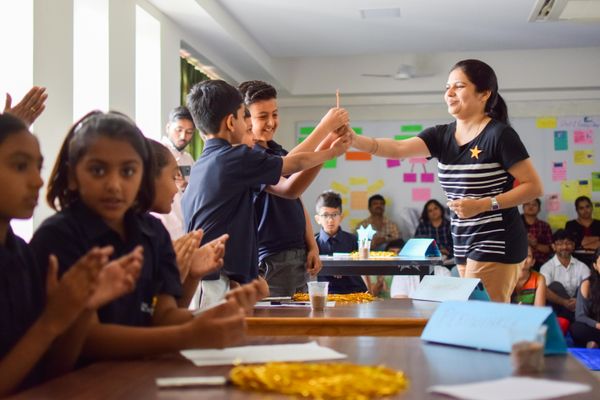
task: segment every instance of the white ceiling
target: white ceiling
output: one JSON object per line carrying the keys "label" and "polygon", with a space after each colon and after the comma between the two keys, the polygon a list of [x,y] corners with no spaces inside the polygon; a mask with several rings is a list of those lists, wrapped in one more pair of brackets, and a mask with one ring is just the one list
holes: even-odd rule
{"label": "white ceiling", "polygon": [[[201,45],[191,45],[204,62],[213,63],[218,59],[215,69],[232,80],[262,79],[270,81],[288,94],[299,92],[296,88],[304,69],[318,79],[319,68],[299,68],[299,66],[321,63],[328,68],[345,68],[350,64],[360,63],[361,72],[394,74],[397,65],[404,63],[422,65],[427,70],[427,64],[439,54],[506,51],[538,49],[591,48],[597,52],[600,45],[600,22],[527,22],[536,0],[148,0]],[[360,9],[400,8],[400,17],[366,20],[361,18]],[[377,93],[382,83],[376,82],[370,89]],[[355,73],[356,80],[375,79],[362,77],[360,73]],[[302,94],[320,94],[317,88],[311,93]],[[435,74],[441,71],[428,71]]]}

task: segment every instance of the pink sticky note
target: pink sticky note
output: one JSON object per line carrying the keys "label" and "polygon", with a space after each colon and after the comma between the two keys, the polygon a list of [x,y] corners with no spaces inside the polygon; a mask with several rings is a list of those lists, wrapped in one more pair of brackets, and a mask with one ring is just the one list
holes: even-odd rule
{"label": "pink sticky note", "polygon": [[434,174],[432,173],[421,173],[421,182],[426,182],[430,183],[434,182]]}
{"label": "pink sticky note", "polygon": [[548,212],[556,212],[560,210],[560,199],[558,194],[552,194],[548,196],[548,199],[546,204],[546,208]]}
{"label": "pink sticky note", "polygon": [[593,133],[592,129],[586,129],[584,130],[575,130],[573,134],[574,142],[574,143],[579,144],[593,144]]}
{"label": "pink sticky note", "polygon": [[552,170],[552,180],[555,181],[562,181],[566,180],[567,174],[566,166],[566,162],[553,162],[552,165],[553,165]]}
{"label": "pink sticky note", "polygon": [[406,182],[413,182],[413,183],[417,181],[417,175],[418,174],[410,172],[412,173],[404,173],[403,176],[403,181]]}
{"label": "pink sticky note", "polygon": [[387,159],[386,162],[388,168],[400,167],[401,163],[399,159]]}
{"label": "pink sticky note", "polygon": [[410,158],[409,161],[412,164],[423,164],[427,163],[427,159],[424,157],[412,157],[414,158]]}
{"label": "pink sticky note", "polygon": [[431,189],[429,188],[413,188],[412,191],[412,200],[415,201],[426,201],[430,199],[431,197]]}

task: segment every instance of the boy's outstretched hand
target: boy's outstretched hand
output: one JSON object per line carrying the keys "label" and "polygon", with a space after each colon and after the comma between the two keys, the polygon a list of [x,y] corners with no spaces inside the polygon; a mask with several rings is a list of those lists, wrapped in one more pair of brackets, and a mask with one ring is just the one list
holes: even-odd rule
{"label": "boy's outstretched hand", "polygon": [[341,155],[345,153],[349,148],[351,144],[351,141],[352,137],[350,134],[346,133],[342,135],[332,143],[330,149],[332,149],[336,157]]}
{"label": "boy's outstretched hand", "polygon": [[58,261],[54,254],[50,256],[46,283],[47,293],[47,303],[41,318],[56,336],[64,332],[75,320],[87,306],[89,300],[97,288],[100,272],[107,262],[109,256],[113,250],[111,246],[102,248],[94,247],[74,264],[59,280],[58,275]]}
{"label": "boy's outstretched hand", "polygon": [[143,263],[143,246],[136,246],[136,248],[129,253],[115,260],[108,262],[101,270],[98,277],[98,284],[96,289],[88,301],[87,308],[95,310],[120,297],[125,294],[130,293],[134,288],[141,271]]}
{"label": "boy's outstretched hand", "polygon": [[12,98],[10,94],[6,93],[4,112],[9,113],[19,118],[30,126],[45,109],[45,102],[48,96],[45,92],[46,88],[34,86],[29,91],[18,104],[12,107]]}
{"label": "boy's outstretched hand", "polygon": [[345,109],[336,107],[330,109],[327,113],[321,120],[319,123],[319,126],[323,127],[324,131],[329,132],[335,131],[342,126],[349,124],[349,113]]}

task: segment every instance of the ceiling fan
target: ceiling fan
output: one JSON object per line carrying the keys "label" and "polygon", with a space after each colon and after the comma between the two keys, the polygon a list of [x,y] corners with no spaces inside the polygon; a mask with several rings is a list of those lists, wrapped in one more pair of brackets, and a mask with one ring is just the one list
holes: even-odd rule
{"label": "ceiling fan", "polygon": [[406,64],[401,64],[398,68],[395,74],[374,74],[364,73],[360,75],[364,77],[385,78],[390,78],[396,80],[407,80],[415,78],[419,78],[433,76],[433,73],[423,73],[418,71],[414,65]]}

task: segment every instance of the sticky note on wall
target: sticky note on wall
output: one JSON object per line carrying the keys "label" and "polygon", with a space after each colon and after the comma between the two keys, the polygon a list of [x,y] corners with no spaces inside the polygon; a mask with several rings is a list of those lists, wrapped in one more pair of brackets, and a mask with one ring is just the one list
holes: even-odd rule
{"label": "sticky note on wall", "polygon": [[552,165],[552,180],[556,182],[566,180],[567,177],[566,162],[553,162]]}
{"label": "sticky note on wall", "polygon": [[573,139],[575,144],[580,144],[589,145],[593,144],[593,130],[591,129],[578,129],[573,132]]}
{"label": "sticky note on wall", "polygon": [[574,157],[574,163],[578,165],[594,165],[595,163],[593,150],[576,150],[573,155]]}
{"label": "sticky note on wall", "polygon": [[415,201],[427,201],[432,198],[431,197],[431,189],[429,188],[413,188],[412,191],[412,200]]}
{"label": "sticky note on wall", "polygon": [[568,136],[567,131],[563,130],[559,130],[561,131],[554,131],[554,150],[557,151],[563,151],[568,149]]}
{"label": "sticky note on wall", "polygon": [[559,229],[564,229],[565,226],[569,218],[567,215],[559,214],[551,214],[547,216],[548,225],[549,224],[554,232],[555,230]]}
{"label": "sticky note on wall", "polygon": [[536,121],[536,128],[543,129],[551,128],[556,128],[557,124],[557,120],[556,117],[541,117],[543,118],[538,118]]}
{"label": "sticky note on wall", "polygon": [[386,162],[387,168],[391,168],[400,167],[401,165],[401,163],[399,159],[387,159]]}
{"label": "sticky note on wall", "polygon": [[558,194],[550,194],[546,202],[546,210],[549,212],[556,212],[560,210],[560,199]]}
{"label": "sticky note on wall", "polygon": [[592,183],[592,191],[600,191],[600,172],[593,172],[591,173],[592,179],[591,177]]}
{"label": "sticky note on wall", "polygon": [[350,194],[350,208],[356,210],[366,210],[368,207],[368,195],[366,191],[352,191]]}

